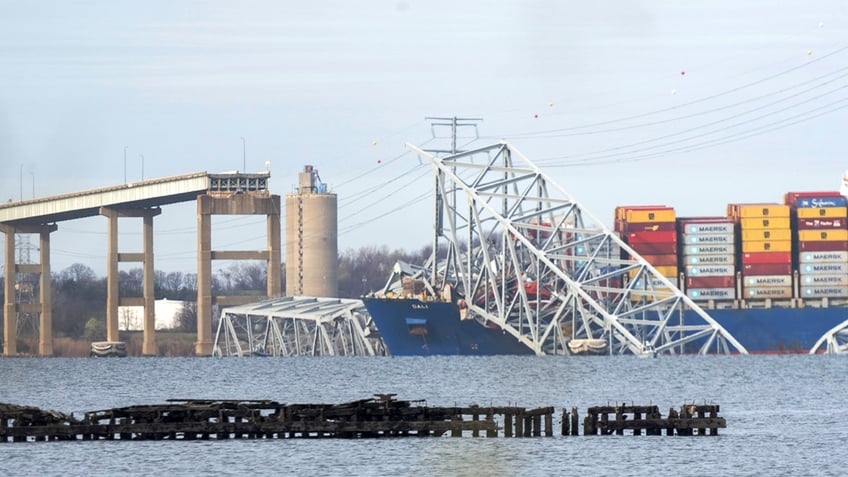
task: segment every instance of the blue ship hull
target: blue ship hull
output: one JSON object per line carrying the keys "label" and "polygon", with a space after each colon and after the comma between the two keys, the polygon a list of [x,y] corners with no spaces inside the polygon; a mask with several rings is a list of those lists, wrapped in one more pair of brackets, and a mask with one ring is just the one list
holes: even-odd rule
{"label": "blue ship hull", "polygon": [[424,302],[412,299],[365,298],[363,301],[379,331],[390,353],[395,356],[464,355],[524,355],[533,354],[532,350],[518,341],[515,337],[499,328],[490,328],[482,325],[475,320],[461,320],[458,307],[454,304],[441,302]]}
{"label": "blue ship hull", "polygon": [[[457,355],[526,355],[534,353],[511,335],[498,328],[485,327],[475,320],[461,320],[458,307],[453,303],[425,302],[414,299],[365,298],[364,303],[381,334],[390,354],[397,356]],[[723,309],[705,310],[752,354],[805,353],[829,330],[848,319],[848,307],[814,308],[786,308],[773,307],[753,309]],[[684,321],[701,321],[694,312],[686,311]]]}
{"label": "blue ship hull", "polygon": [[[753,309],[717,309],[705,311],[723,327],[752,354],[787,353],[807,353],[824,334],[848,318],[848,308],[842,307],[815,308],[811,307],[793,308],[772,307]],[[694,312],[686,311],[684,319],[696,319]]]}

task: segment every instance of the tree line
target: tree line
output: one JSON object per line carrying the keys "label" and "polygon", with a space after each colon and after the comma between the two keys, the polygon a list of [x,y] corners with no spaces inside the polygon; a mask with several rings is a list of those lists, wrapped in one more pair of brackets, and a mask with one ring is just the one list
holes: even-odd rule
{"label": "tree line", "polygon": [[[105,277],[100,277],[87,265],[76,263],[59,272],[51,273],[53,333],[55,337],[81,338],[85,336],[87,324],[100,323],[105,327],[107,286]],[[357,250],[349,249],[339,255],[338,286],[339,298],[357,298],[372,291],[380,289],[385,285],[394,264],[399,260],[415,263],[423,263],[430,254],[431,247],[425,247],[415,253],[381,247],[369,246]],[[267,280],[266,264],[256,261],[234,262],[213,272],[212,289],[214,295],[265,295]],[[196,307],[192,306],[197,299],[197,273],[167,272],[156,270],[154,274],[154,295],[156,300],[164,299],[190,302],[178,319],[178,327],[185,331],[194,331],[196,326]],[[122,297],[143,297],[143,272],[140,268],[119,271],[119,289]],[[21,302],[28,295],[38,301],[39,289],[37,274],[18,274],[17,302]],[[5,302],[4,276],[0,276],[0,302]],[[281,263],[282,293],[285,289],[285,263]],[[21,327],[19,322],[19,334],[26,334],[27,329]],[[4,310],[0,306],[0,318]]]}

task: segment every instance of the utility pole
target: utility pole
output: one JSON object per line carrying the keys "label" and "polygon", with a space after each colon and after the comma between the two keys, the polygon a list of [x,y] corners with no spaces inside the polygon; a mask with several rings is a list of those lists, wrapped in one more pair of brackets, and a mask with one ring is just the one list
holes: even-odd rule
{"label": "utility pole", "polygon": [[243,145],[243,167],[242,172],[246,174],[246,142],[244,137],[241,137],[241,138]]}

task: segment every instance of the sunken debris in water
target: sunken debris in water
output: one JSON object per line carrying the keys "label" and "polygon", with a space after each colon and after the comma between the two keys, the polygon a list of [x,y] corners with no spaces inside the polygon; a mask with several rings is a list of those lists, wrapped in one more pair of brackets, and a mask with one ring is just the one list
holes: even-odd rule
{"label": "sunken debris in water", "polygon": [[[168,400],[166,404],[140,405],[88,412],[80,419],[64,413],[32,407],[0,403],[0,442],[83,440],[152,440],[312,438],[347,438],[433,436],[537,437],[554,435],[553,418],[555,408],[487,407],[473,405],[465,407],[431,407],[420,401],[395,400],[394,394],[379,394],[372,398],[338,404],[283,404],[268,400]],[[725,419],[718,416],[719,405],[683,405],[678,412],[672,409],[664,419],[655,406],[609,406],[589,408],[583,424],[583,435],[623,435],[626,429],[634,435],[661,435],[664,429],[667,435],[717,435],[717,429],[726,427]],[[578,415],[575,407],[571,412],[562,411],[561,435],[578,435]]]}

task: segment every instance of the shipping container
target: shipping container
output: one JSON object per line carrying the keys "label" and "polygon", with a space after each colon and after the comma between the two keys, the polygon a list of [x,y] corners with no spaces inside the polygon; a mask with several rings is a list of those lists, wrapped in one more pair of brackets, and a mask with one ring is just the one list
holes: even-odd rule
{"label": "shipping container", "polygon": [[780,217],[776,218],[744,218],[739,221],[740,226],[743,230],[758,229],[783,229],[791,227],[791,222],[789,217]]}
{"label": "shipping container", "polygon": [[686,285],[687,289],[706,288],[734,288],[736,283],[735,276],[732,275],[728,276],[699,276],[686,278]]}
{"label": "shipping container", "polygon": [[683,258],[684,264],[689,265],[735,265],[735,255],[690,255]]}
{"label": "shipping container", "polygon": [[803,298],[813,298],[836,297],[844,297],[848,296],[848,287],[842,286],[822,286],[808,287],[806,286],[801,288],[801,294]]}
{"label": "shipping container", "polygon": [[782,204],[768,203],[752,203],[748,204],[728,204],[727,209],[727,216],[735,219],[758,218],[769,217],[767,218],[781,217],[786,218],[790,217],[790,207]]}
{"label": "shipping container", "polygon": [[640,256],[653,266],[676,266],[678,262],[676,254],[652,255],[645,255],[643,254]]}
{"label": "shipping container", "polygon": [[717,245],[686,245],[680,248],[683,255],[731,255],[735,253],[735,245],[731,244],[721,244]]}
{"label": "shipping container", "polygon": [[792,298],[792,286],[788,287],[744,287],[743,292],[744,299],[773,299]]}
{"label": "shipping container", "polygon": [[736,298],[736,287],[731,288],[716,288],[694,289],[687,289],[687,296],[694,300],[732,300]]}
{"label": "shipping container", "polygon": [[743,253],[741,256],[741,263],[745,264],[766,263],[792,263],[792,252],[752,252],[750,253]]}
{"label": "shipping container", "polygon": [[812,262],[801,264],[799,267],[799,272],[803,274],[841,274],[848,273],[848,262],[841,261],[843,262]]}
{"label": "shipping container", "polygon": [[733,244],[735,241],[735,234],[732,233],[728,234],[691,234],[683,233],[681,236],[681,242],[687,245],[710,244]]}
{"label": "shipping container", "polygon": [[[657,272],[665,277],[676,278],[678,273],[678,268],[675,264],[674,266],[652,266]],[[638,272],[638,270],[629,270],[628,274],[632,279]]]}
{"label": "shipping container", "polygon": [[804,252],[799,254],[799,260],[801,263],[812,262],[833,262],[848,261],[848,251],[824,251],[822,252]]}
{"label": "shipping container", "polygon": [[840,229],[836,229],[832,230],[798,230],[798,241],[848,241],[848,230]]}
{"label": "shipping container", "polygon": [[848,225],[848,221],[844,218],[829,218],[821,219],[799,218],[796,223],[797,229],[800,230],[833,229],[845,229]]}
{"label": "shipping container", "polygon": [[840,191],[804,191],[802,192],[788,192],[784,194],[784,204],[794,206],[808,207],[808,205],[799,205],[799,201],[809,201],[818,198],[826,198],[828,199],[837,198],[837,200],[843,196]]}
{"label": "shipping container", "polygon": [[677,242],[653,243],[645,242],[647,243],[630,244],[630,247],[640,255],[663,255],[665,254],[676,255],[678,246]]}
{"label": "shipping container", "polygon": [[691,219],[695,221],[690,222],[685,219],[678,219],[678,229],[681,233],[690,234],[733,234],[735,231],[735,223],[725,218],[720,222],[703,222],[702,219]]}
{"label": "shipping container", "polygon": [[841,196],[836,196],[832,197],[816,197],[799,199],[796,205],[797,208],[832,208],[845,207],[846,203],[845,198]]}
{"label": "shipping container", "polygon": [[800,252],[813,251],[848,251],[848,241],[844,242],[838,241],[798,241],[798,249]]}
{"label": "shipping container", "polygon": [[741,245],[743,253],[756,252],[792,252],[792,240],[776,240],[770,241],[750,240],[748,241],[743,241]]}
{"label": "shipping container", "polygon": [[632,232],[663,232],[676,231],[676,226],[674,222],[629,222],[616,220],[615,225],[615,230],[626,234]]}
{"label": "shipping container", "polygon": [[744,285],[747,287],[788,287],[792,285],[792,275],[759,275],[747,276],[744,277]]}
{"label": "shipping container", "polygon": [[[673,211],[673,208],[665,205],[631,205],[629,206],[619,206],[615,208],[615,218],[619,220],[638,222],[645,222],[645,220],[635,220],[628,217],[628,212],[633,211]],[[647,221],[652,221],[655,219],[651,219]]]}
{"label": "shipping container", "polygon": [[754,229],[752,230],[742,229],[740,236],[743,241],[762,241],[769,240],[773,241],[778,240],[784,240],[788,241],[792,240],[792,231],[789,227],[784,229]]}
{"label": "shipping container", "polygon": [[622,219],[628,222],[675,222],[676,216],[675,212],[673,208],[668,207],[666,208],[642,209],[630,209],[626,210]]}
{"label": "shipping container", "polygon": [[661,232],[629,232],[626,236],[626,240],[630,245],[645,243],[660,243],[677,242],[677,234],[673,231],[663,231]]}
{"label": "shipping container", "polygon": [[827,275],[809,274],[800,274],[800,281],[801,285],[818,286],[839,286],[848,285],[848,274]]}
{"label": "shipping container", "polygon": [[753,275],[788,275],[792,273],[792,265],[789,263],[757,263],[753,264],[743,264],[740,266],[740,270],[744,276]]}
{"label": "shipping container", "polygon": [[848,214],[848,208],[844,207],[807,208],[800,208],[796,210],[797,216],[799,218],[845,218]]}
{"label": "shipping container", "polygon": [[699,266],[686,266],[684,270],[687,277],[692,276],[735,276],[735,265],[701,265]]}

